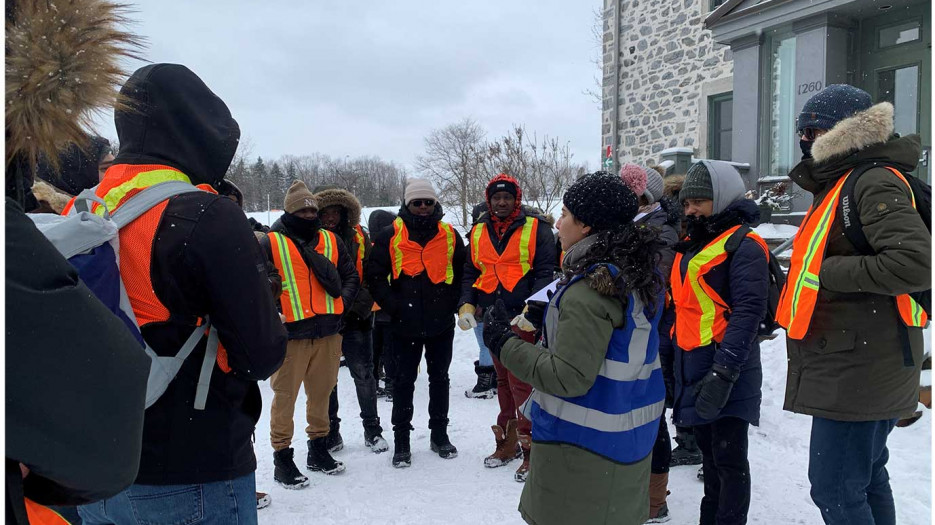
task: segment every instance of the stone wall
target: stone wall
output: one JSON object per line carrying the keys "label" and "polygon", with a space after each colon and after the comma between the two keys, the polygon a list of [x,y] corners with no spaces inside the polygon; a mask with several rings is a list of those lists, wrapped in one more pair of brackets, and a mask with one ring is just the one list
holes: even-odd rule
{"label": "stone wall", "polygon": [[[702,29],[702,21],[708,14],[708,0],[609,0],[605,10],[605,34],[604,145],[612,143],[610,119],[613,97],[612,81],[615,76],[619,77],[619,93],[617,151],[619,163],[632,162],[652,163],[658,161],[661,150],[674,147],[694,147],[696,156],[705,157],[708,153],[698,148],[706,141],[707,103],[705,97],[730,88],[711,89],[711,85],[728,86],[723,80],[733,75],[730,48],[713,43],[710,32]],[[619,9],[620,37],[620,54],[614,60],[606,55],[616,50],[613,31],[615,7]]]}

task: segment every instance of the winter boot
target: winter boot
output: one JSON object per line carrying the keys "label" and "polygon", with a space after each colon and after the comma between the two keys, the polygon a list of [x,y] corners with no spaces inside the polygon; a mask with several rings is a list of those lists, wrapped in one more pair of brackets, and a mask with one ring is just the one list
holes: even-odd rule
{"label": "winter boot", "polygon": [[495,436],[496,446],[495,452],[491,455],[485,458],[484,463],[485,467],[490,468],[495,468],[503,466],[515,459],[521,457],[522,453],[517,440],[516,427],[517,421],[514,419],[507,422],[506,430],[496,424],[491,427]]}
{"label": "winter boot", "polygon": [[330,453],[338,452],[344,448],[344,444],[343,439],[339,431],[339,424],[332,424],[330,431],[326,438],[324,438],[326,441],[327,451]]}
{"label": "winter boot", "polygon": [[269,494],[261,492],[256,492],[257,510],[262,509],[268,507],[271,503],[271,499]]}
{"label": "winter boot", "polygon": [[295,451],[291,448],[286,448],[278,451],[274,452],[274,480],[287,489],[298,489],[306,487],[309,483],[308,478],[301,473],[295,464],[293,459]]}
{"label": "winter boot", "polygon": [[446,428],[437,428],[431,430],[430,445],[430,449],[444,459],[452,459],[457,457],[457,450],[455,446],[451,444],[447,434]]}
{"label": "winter boot", "polygon": [[663,473],[659,474],[653,473],[650,475],[649,492],[649,513],[650,519],[645,523],[663,523],[669,521],[668,509],[666,499],[669,493],[667,489],[668,477],[668,473]]}
{"label": "winter boot", "polygon": [[466,398],[474,398],[489,399],[497,396],[497,384],[495,368],[492,366],[480,366],[478,361],[474,361],[475,371],[477,378],[477,382],[473,389],[465,391]]}
{"label": "winter boot", "polygon": [[671,455],[670,466],[695,465],[700,465],[702,462],[702,453],[696,442],[694,434],[689,433],[677,432],[675,440],[678,445],[673,451]]}
{"label": "winter boot", "polygon": [[411,466],[411,456],[409,436],[409,431],[394,432],[394,454],[392,460],[393,467],[398,468],[405,468]]}
{"label": "winter boot", "polygon": [[385,389],[383,387],[377,386],[376,391],[376,396],[377,398],[381,398],[386,397],[387,394]]}
{"label": "winter boot", "polygon": [[514,478],[516,482],[525,483],[526,479],[527,479],[530,467],[531,441],[531,435],[518,435],[518,439],[523,455],[523,460],[520,466],[514,474]]}
{"label": "winter boot", "polygon": [[696,475],[696,476],[698,480],[703,482],[704,480],[704,474],[703,467],[700,467],[698,471]]}
{"label": "winter boot", "polygon": [[385,384],[385,397],[386,401],[391,402],[393,401],[393,386],[392,382]]}
{"label": "winter boot", "polygon": [[308,440],[308,445],[307,468],[313,471],[320,472],[330,475],[338,474],[345,471],[345,465],[341,462],[334,460],[328,450],[326,441],[327,437]]}
{"label": "winter boot", "polygon": [[364,432],[365,444],[373,453],[381,453],[388,450],[388,444],[382,436],[382,431],[378,425],[374,428],[370,429],[365,428]]}

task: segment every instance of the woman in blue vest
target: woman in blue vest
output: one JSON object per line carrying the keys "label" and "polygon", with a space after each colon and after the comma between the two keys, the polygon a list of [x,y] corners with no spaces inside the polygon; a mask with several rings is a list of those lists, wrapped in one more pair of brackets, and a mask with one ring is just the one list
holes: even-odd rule
{"label": "woman in blue vest", "polygon": [[600,172],[583,176],[564,194],[562,214],[557,224],[564,255],[563,276],[544,313],[533,308],[525,315],[545,332],[542,346],[524,342],[511,331],[511,322],[501,301],[486,313],[484,335],[487,346],[515,376],[536,388],[523,409],[533,423],[530,473],[518,509],[529,524],[604,523],[641,525],[648,517],[651,454],[664,404],[665,391],[658,354],[658,323],[663,305],[661,276],[656,270],[659,248],[656,231],[632,222],[638,211],[638,198],[617,176]]}

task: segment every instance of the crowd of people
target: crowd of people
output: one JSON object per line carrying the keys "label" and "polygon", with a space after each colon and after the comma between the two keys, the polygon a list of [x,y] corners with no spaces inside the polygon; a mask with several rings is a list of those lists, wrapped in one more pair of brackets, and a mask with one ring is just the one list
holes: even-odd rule
{"label": "crowd of people", "polygon": [[[473,331],[478,344],[477,383],[465,396],[499,401],[487,469],[519,462],[513,479],[525,483],[518,510],[528,524],[663,523],[684,509],[669,509],[669,466],[701,464],[700,524],[745,524],[752,499],[748,427],[759,424],[762,376],[760,346],[774,322],[784,328],[789,358],[785,410],[812,416],[808,477],[811,495],[825,523],[895,524],[895,506],[887,471],[887,437],[899,420],[915,412],[930,303],[931,238],[911,176],[921,152],[919,136],[893,134],[893,107],[852,86],[832,84],[809,99],[797,120],[803,158],[789,176],[815,198],[795,237],[784,287],[775,280],[776,259],[755,229],[760,214],[737,170],[728,161],[698,160],[681,176],[629,162],[616,173],[583,174],[566,189],[559,219],[525,204],[519,179],[503,172],[489,181],[465,234],[444,219],[440,197],[429,180],[408,179],[398,214],[374,210],[364,228],[360,202],[348,189],[293,183],[285,195],[282,217],[268,227],[243,215],[243,195],[225,176],[238,146],[239,126],[225,103],[187,66],[156,63],[140,68],[122,85],[114,114],[120,149],[113,156],[106,141],[92,137],[58,150],[29,150],[22,139],[50,129],[41,120],[7,121],[7,266],[7,342],[7,523],[109,523],[254,523],[270,496],[257,490],[254,436],[263,404],[257,382],[269,379],[273,394],[269,430],[276,484],[295,490],[310,484],[295,460],[294,415],[300,387],[306,389],[306,470],[336,476],[347,468],[332,455],[343,448],[336,386],[342,355],[354,382],[365,446],[378,455],[389,450],[377,408],[378,396],[392,400],[392,468],[411,468],[415,384],[423,355],[427,367],[429,448],[443,460],[459,456],[448,434],[451,361],[456,328]],[[94,224],[111,217],[115,242],[65,255],[62,240],[41,234],[42,214]],[[120,275],[94,275],[78,256],[103,254],[110,248]],[[177,363],[159,392],[151,392],[165,360]],[[667,408],[676,427],[674,451],[668,429]],[[28,315],[45,310],[53,321]]]}

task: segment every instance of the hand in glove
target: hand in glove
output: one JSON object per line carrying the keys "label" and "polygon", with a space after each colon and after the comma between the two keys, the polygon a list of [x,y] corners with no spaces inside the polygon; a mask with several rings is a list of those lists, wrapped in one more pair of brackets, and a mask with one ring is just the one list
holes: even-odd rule
{"label": "hand in glove", "polygon": [[499,360],[502,347],[509,339],[517,336],[512,329],[510,317],[502,300],[498,299],[493,308],[488,308],[485,313],[484,318],[483,336],[484,342],[491,353]]}
{"label": "hand in glove", "polygon": [[549,303],[539,301],[530,301],[524,308],[523,312],[512,320],[511,324],[526,332],[535,332],[541,329],[544,313]]}
{"label": "hand in glove", "polygon": [[465,302],[460,308],[458,312],[458,325],[461,330],[466,331],[475,328],[478,324],[474,316],[476,309],[474,305]]}
{"label": "hand in glove", "polygon": [[720,364],[714,364],[708,374],[699,382],[695,388],[696,399],[695,408],[699,416],[707,420],[714,420],[727,403],[734,383],[739,378],[740,372],[732,370]]}

